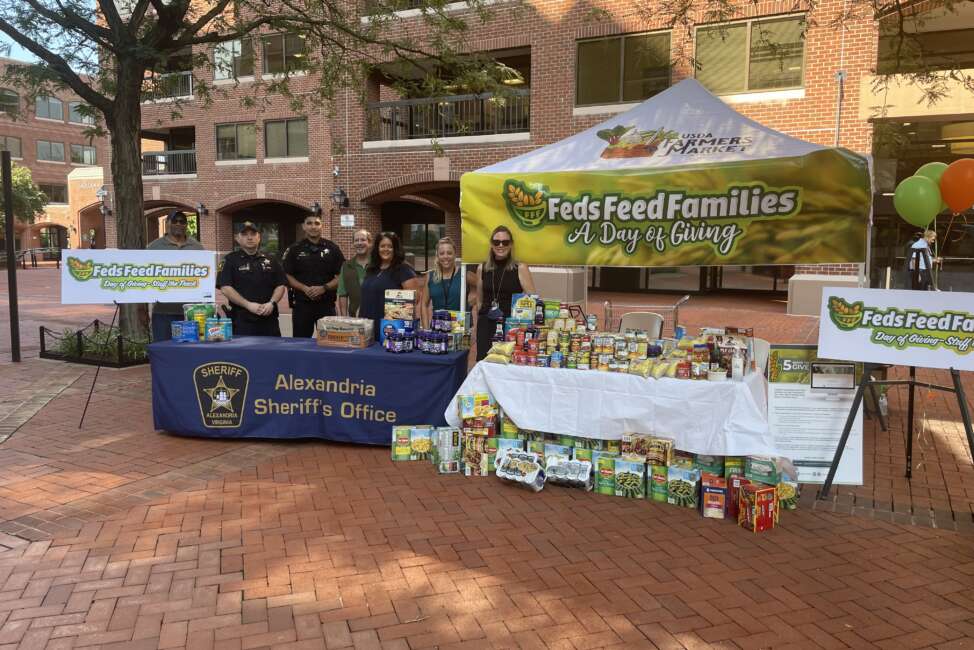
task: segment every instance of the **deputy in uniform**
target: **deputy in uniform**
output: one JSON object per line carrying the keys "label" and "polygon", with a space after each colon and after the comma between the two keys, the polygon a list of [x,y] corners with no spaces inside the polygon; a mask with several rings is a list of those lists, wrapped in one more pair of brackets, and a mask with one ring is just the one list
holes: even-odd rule
{"label": "deputy in uniform", "polygon": [[287,279],[281,264],[259,250],[261,236],[255,222],[245,220],[238,228],[235,240],[241,248],[226,255],[218,275],[217,285],[232,305],[233,332],[235,336],[280,336],[277,304],[283,296],[287,285]]}
{"label": "deputy in uniform", "polygon": [[336,290],[339,280],[339,273],[345,258],[337,244],[322,237],[322,222],[320,216],[311,214],[304,219],[303,228],[306,238],[288,247],[283,256],[283,266],[289,285],[294,289],[294,305],[292,317],[294,338],[306,338],[312,336],[316,321],[322,317],[335,315]]}

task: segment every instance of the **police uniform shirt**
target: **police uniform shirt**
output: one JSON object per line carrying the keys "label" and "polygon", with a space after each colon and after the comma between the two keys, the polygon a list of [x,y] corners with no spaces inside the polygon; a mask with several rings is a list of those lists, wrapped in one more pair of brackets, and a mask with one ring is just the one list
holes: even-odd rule
{"label": "police uniform shirt", "polygon": [[[323,286],[329,282],[338,275],[345,260],[341,250],[335,242],[322,238],[316,245],[306,238],[288,247],[283,256],[283,267],[285,272],[295,278],[304,285],[313,286]],[[312,302],[302,291],[295,290],[294,294],[296,303]],[[335,295],[333,291],[326,291],[320,302],[334,303]]]}
{"label": "police uniform shirt", "polygon": [[[274,259],[259,251],[252,256],[241,250],[237,250],[226,255],[217,278],[217,287],[229,286],[236,290],[244,299],[261,304],[271,301],[275,289],[279,286],[287,286],[287,280],[282,266]],[[239,305],[233,305],[234,316],[250,317],[251,321],[261,319]],[[277,313],[276,303],[274,313]]]}

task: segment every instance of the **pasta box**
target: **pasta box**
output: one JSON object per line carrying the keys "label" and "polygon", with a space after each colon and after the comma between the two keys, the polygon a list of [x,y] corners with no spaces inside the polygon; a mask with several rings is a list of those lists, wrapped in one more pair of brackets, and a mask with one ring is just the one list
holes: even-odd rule
{"label": "pasta box", "polygon": [[762,532],[774,528],[778,522],[779,510],[779,505],[776,486],[768,486],[749,483],[740,487],[738,521],[739,525],[754,532]]}
{"label": "pasta box", "polygon": [[727,503],[727,480],[721,476],[708,473],[704,473],[701,477],[701,509],[703,517],[708,518],[722,519],[726,517]]}
{"label": "pasta box", "polygon": [[413,321],[415,318],[415,310],[416,294],[415,290],[386,289],[385,293],[384,318],[390,320],[404,320]]}

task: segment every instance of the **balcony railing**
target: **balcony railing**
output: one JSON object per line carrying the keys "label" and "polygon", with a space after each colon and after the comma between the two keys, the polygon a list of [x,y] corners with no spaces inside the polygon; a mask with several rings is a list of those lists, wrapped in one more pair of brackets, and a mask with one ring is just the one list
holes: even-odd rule
{"label": "balcony railing", "polygon": [[501,95],[465,95],[371,103],[368,107],[366,115],[367,122],[366,139],[372,141],[421,139],[526,132],[530,131],[530,89],[517,89]]}
{"label": "balcony railing", "polygon": [[196,174],[197,170],[195,150],[180,150],[176,151],[167,151],[147,152],[142,154],[142,176],[173,175]]}
{"label": "balcony railing", "polygon": [[160,74],[145,80],[143,84],[142,102],[159,101],[193,97],[193,71],[184,71],[174,73]]}

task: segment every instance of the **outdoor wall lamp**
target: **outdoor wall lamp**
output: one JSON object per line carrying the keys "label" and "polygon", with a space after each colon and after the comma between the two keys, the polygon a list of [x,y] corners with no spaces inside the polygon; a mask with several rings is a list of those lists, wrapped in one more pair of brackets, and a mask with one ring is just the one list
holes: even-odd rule
{"label": "outdoor wall lamp", "polygon": [[329,196],[336,207],[340,208],[349,206],[349,201],[348,196],[342,188],[338,188]]}
{"label": "outdoor wall lamp", "polygon": [[209,212],[205,205],[201,202],[196,205],[196,211],[198,216],[202,217],[208,215]]}
{"label": "outdoor wall lamp", "polygon": [[103,202],[100,207],[100,212],[103,217],[107,217],[112,215],[113,213],[110,207],[109,207]]}
{"label": "outdoor wall lamp", "polygon": [[311,206],[310,210],[312,215],[318,217],[316,216],[321,216],[322,212],[322,208],[318,201],[314,201]]}

